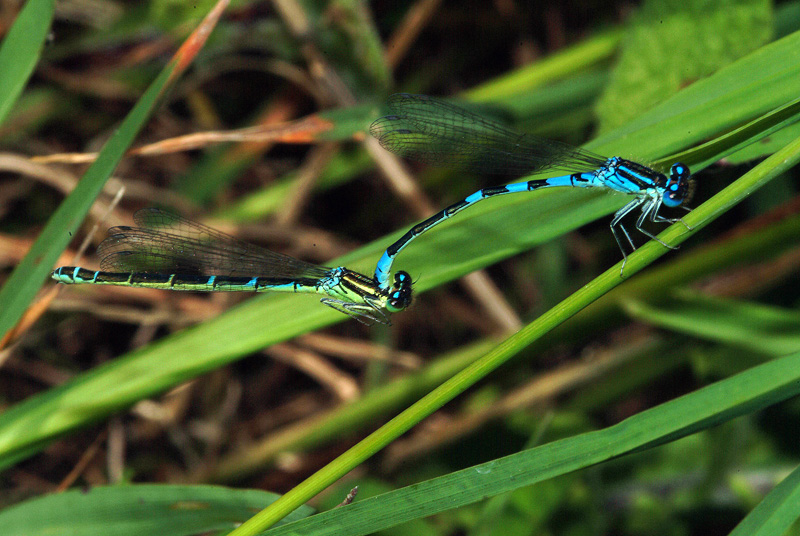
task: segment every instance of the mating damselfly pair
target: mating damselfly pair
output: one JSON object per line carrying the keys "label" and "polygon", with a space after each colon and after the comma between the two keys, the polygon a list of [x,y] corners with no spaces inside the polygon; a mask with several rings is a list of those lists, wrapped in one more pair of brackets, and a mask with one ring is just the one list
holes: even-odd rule
{"label": "mating damselfly pair", "polygon": [[412,281],[408,273],[399,270],[391,279],[391,266],[398,253],[420,235],[475,203],[495,196],[563,186],[606,189],[631,195],[635,198],[615,213],[610,226],[623,255],[622,273],[627,257],[625,242],[635,251],[636,247],[622,221],[625,216],[640,208],[635,228],[648,237],[670,247],[641,226],[647,221],[671,223],[683,220],[661,217],[661,206],[680,207],[691,198],[693,184],[688,167],[680,163],[672,164],[669,177],[641,164],[618,157],[605,158],[570,145],[514,132],[495,122],[441,100],[422,95],[398,94],[389,97],[390,114],[376,120],[369,129],[385,149],[402,156],[433,164],[459,167],[484,173],[527,174],[556,170],[567,171],[566,175],[483,189],[452,205],[413,227],[387,249],[379,260],[372,278],[343,267],[325,268],[254,246],[195,222],[155,209],[140,210],[135,217],[138,227],[114,227],[99,248],[102,271],[94,271],[79,267],[60,267],[51,276],[62,283],[103,284],[200,291],[271,291],[317,293],[326,296],[321,302],[358,319],[388,323],[386,312],[398,312],[408,307],[412,299]]}

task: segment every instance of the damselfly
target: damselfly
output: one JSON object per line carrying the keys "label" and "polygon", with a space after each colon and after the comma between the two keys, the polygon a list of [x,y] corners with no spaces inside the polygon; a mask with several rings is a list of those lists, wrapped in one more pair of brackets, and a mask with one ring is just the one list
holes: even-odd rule
{"label": "damselfly", "polygon": [[66,284],[100,284],[191,291],[232,291],[313,293],[325,295],[321,302],[360,321],[389,323],[386,312],[398,312],[408,307],[412,298],[412,283],[409,275],[401,271],[396,273],[392,287],[380,287],[374,279],[343,267],[325,268],[250,244],[201,224],[155,208],[138,210],[134,216],[137,227],[120,226],[109,229],[109,236],[98,247],[101,272],[74,266],[59,267],[52,274],[52,278]]}
{"label": "damselfly", "polygon": [[370,127],[370,132],[384,148],[398,155],[434,165],[455,166],[482,173],[515,174],[530,174],[554,170],[567,171],[568,175],[485,188],[450,206],[413,227],[386,250],[376,266],[375,277],[381,288],[388,288],[392,263],[397,255],[415,238],[447,219],[479,201],[499,195],[532,191],[547,187],[566,186],[587,188],[600,187],[631,195],[636,197],[616,212],[610,224],[611,230],[623,254],[622,274],[628,257],[619,230],[633,251],[636,247],[621,221],[634,210],[641,209],[634,228],[669,248],[673,248],[642,227],[646,219],[660,223],[672,223],[683,220],[662,217],[659,213],[661,206],[678,207],[690,201],[695,186],[689,168],[681,163],[673,163],[668,177],[644,165],[617,157],[606,158],[561,142],[546,140],[509,130],[500,124],[443,101],[423,95],[395,94],[387,100],[392,114],[377,119]]}

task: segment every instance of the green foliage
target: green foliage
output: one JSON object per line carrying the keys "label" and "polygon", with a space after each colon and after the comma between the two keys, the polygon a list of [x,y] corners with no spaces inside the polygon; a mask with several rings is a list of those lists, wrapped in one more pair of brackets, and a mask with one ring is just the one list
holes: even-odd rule
{"label": "green foliage", "polygon": [[0,114],[0,123],[4,122],[23,90],[39,59],[40,54],[48,33],[54,10],[54,0],[30,0],[20,12],[4,39],[0,48]]}
{"label": "green foliage", "polygon": [[195,24],[205,16],[215,4],[217,0],[194,0],[191,2],[187,2],[180,0],[151,0],[149,3],[149,18],[154,22],[164,29],[171,30],[175,28],[188,23]]}
{"label": "green foliage", "polygon": [[772,15],[771,3],[766,0],[669,0],[652,0],[645,3],[634,19],[624,39],[620,58],[612,73],[611,80],[597,107],[601,131],[606,131],[624,124],[673,95],[683,88],[716,72],[721,68],[755,50],[770,39]]}
{"label": "green foliage", "polygon": [[[170,534],[174,536],[192,535],[216,531],[229,531],[248,518],[254,510],[262,508],[277,499],[278,495],[257,490],[242,490],[213,486],[163,485],[139,485],[97,487],[89,491],[73,490],[34,499],[4,510],[0,514],[0,524],[8,534],[19,536],[54,534],[65,536],[92,536],[100,534],[108,536],[124,536],[132,534]],[[311,514],[314,510],[303,506],[283,522],[295,521]]]}
{"label": "green foliage", "polygon": [[676,332],[708,339],[718,342],[743,347],[753,351],[761,352],[775,356],[786,355],[800,350],[800,313],[795,311],[711,297],[693,293],[683,292],[673,299],[652,308],[646,303],[633,301],[625,305],[626,309],[632,316]]}

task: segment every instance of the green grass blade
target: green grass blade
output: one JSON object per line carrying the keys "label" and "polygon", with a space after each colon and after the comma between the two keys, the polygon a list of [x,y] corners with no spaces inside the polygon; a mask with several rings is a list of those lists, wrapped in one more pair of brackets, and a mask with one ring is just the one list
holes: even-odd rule
{"label": "green grass blade", "polygon": [[[0,524],[5,534],[21,536],[49,534],[67,536],[127,536],[133,534],[166,534],[180,536],[231,530],[251,515],[253,510],[263,508],[277,499],[278,495],[258,490],[242,490],[213,486],[165,485],[138,484],[134,485],[94,487],[88,491],[76,489],[32,499],[0,511]],[[311,507],[302,507],[290,516],[294,522],[313,513]]]}
{"label": "green grass blade", "polygon": [[55,0],[29,0],[21,10],[0,47],[0,116],[0,125],[4,122],[23,90],[38,61],[44,43],[47,37],[54,13]]}
{"label": "green grass blade", "polygon": [[[678,2],[651,0],[644,3],[634,16],[629,30],[623,38],[620,56],[614,67],[610,83],[597,105],[601,132],[622,125],[676,93],[683,87],[706,77],[769,41],[772,31],[772,7],[770,2],[762,0],[686,0]],[[702,51],[702,57],[698,57],[698,51]]]}
{"label": "green grass blade", "polygon": [[[796,123],[800,118],[800,98],[769,112],[746,124],[699,146],[671,155],[667,164],[676,161],[701,161],[697,166],[701,169],[714,162],[752,145],[761,140]],[[759,152],[752,154],[751,158],[756,158],[773,152],[776,148],[769,149],[765,144],[758,144]],[[796,135],[787,139],[786,143],[795,138]]]}
{"label": "green grass blade", "polygon": [[657,326],[688,335],[727,344],[731,344],[751,350],[776,356],[785,355],[800,351],[800,313],[792,310],[687,292],[654,306],[637,300],[625,302],[625,310],[634,317]]}
{"label": "green grass blade", "polygon": [[[772,405],[800,394],[800,354],[794,354],[758,366],[651,409],[642,412],[608,428],[552,442],[544,445],[355,503],[345,508],[329,511],[266,532],[269,536],[316,535],[358,536],[389,528],[405,522],[459,507],[632,453],[654,447]],[[247,524],[232,532],[231,536],[258,534],[256,530],[246,530]],[[784,503],[785,515],[790,516],[788,504]],[[797,517],[796,502],[793,516]]]}
{"label": "green grass blade", "polygon": [[785,534],[789,528],[798,518],[800,511],[797,506],[800,502],[800,468],[797,468],[773,489],[769,493],[730,534],[730,536],[771,536]]}

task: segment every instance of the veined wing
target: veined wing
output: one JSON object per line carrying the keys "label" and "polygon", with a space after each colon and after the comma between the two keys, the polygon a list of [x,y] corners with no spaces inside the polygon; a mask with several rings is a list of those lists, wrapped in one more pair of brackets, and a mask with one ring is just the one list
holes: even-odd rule
{"label": "veined wing", "polygon": [[101,270],[113,272],[175,273],[189,275],[215,275],[251,277],[263,276],[293,278],[306,277],[324,278],[329,269],[309,263],[247,243],[204,225],[155,208],[147,208],[137,211],[134,217],[137,227],[120,226],[109,229],[109,236],[98,247]]}
{"label": "veined wing", "polygon": [[521,175],[557,169],[569,172],[584,172],[599,168],[607,160],[603,157],[567,144],[513,131],[498,123],[454,105],[428,96],[401,93],[390,96],[388,102],[392,114],[379,118],[371,124],[370,132],[384,148],[400,156],[438,166],[457,167],[482,173],[511,174]]}

